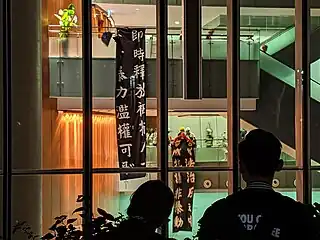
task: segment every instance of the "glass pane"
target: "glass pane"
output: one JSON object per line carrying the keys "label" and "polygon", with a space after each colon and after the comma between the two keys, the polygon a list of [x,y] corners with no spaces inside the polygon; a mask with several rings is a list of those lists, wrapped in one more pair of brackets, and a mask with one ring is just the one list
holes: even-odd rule
{"label": "glass pane", "polygon": [[297,191],[302,191],[302,189],[298,189],[296,186],[297,186],[297,180],[296,180],[299,174],[301,175],[303,171],[293,171],[283,170],[283,171],[276,173],[274,178],[273,183],[274,190],[279,192],[285,196],[289,197],[295,200],[299,200],[297,198]]}
{"label": "glass pane", "polygon": [[[196,140],[196,146],[195,150],[196,154],[196,158],[195,161],[197,166],[216,166],[227,167],[227,140],[226,136],[227,126],[227,122],[226,115],[222,113],[206,113],[204,116],[200,113],[185,113],[169,113],[169,119],[168,124],[171,132],[169,133],[171,138],[175,138],[178,135],[180,128],[190,129],[190,133]],[[171,154],[169,150],[169,162],[171,159]]]}
{"label": "glass pane", "polygon": [[[156,11],[155,4],[145,5],[141,3],[126,4],[131,2],[102,1],[104,2],[96,2],[93,6],[93,38],[92,40],[93,90],[94,102],[98,103],[94,106],[94,110],[97,115],[104,115],[102,125],[106,126],[105,119],[109,119],[107,124],[110,128],[106,131],[99,127],[96,133],[103,142],[94,147],[94,154],[101,155],[99,148],[103,148],[108,147],[109,151],[102,150],[107,154],[107,162],[112,159],[113,163],[106,166],[100,165],[96,167],[118,167],[120,162],[125,162],[120,166],[131,165],[126,163],[123,155],[130,159],[135,153],[140,155],[135,159],[145,159],[142,155],[145,150],[147,167],[157,167],[157,161],[156,150],[157,140],[156,131],[157,127],[156,122],[156,79]],[[127,42],[120,44],[125,35],[117,32],[119,28],[127,30],[130,37],[130,41],[134,41],[144,54],[143,63],[139,68],[133,71],[135,65],[132,60],[137,59],[132,48],[132,54],[124,54],[120,59],[121,51],[118,52],[118,63],[117,60],[117,41],[119,41],[118,47],[123,46],[126,53],[129,53]],[[138,135],[137,129],[140,129],[139,135],[147,138],[146,144],[142,141],[135,139]],[[135,41],[133,37],[136,29],[139,40]],[[143,115],[139,120],[135,120],[140,113]],[[133,101],[129,96],[133,97],[138,101]],[[153,99],[146,101],[145,97]],[[135,166],[141,165],[135,162]],[[121,66],[121,76],[120,73],[120,64]],[[136,151],[139,147],[139,153]],[[129,32],[132,31],[130,36]]]}
{"label": "glass pane", "polygon": [[3,211],[3,197],[2,199],[3,193],[3,177],[4,176],[0,175],[0,197],[1,195],[0,204],[0,217],[1,221],[0,228],[0,236],[3,236],[3,226],[2,222],[4,218]]}
{"label": "glass pane", "polygon": [[[3,42],[3,38],[1,37],[0,40],[0,81],[0,97],[1,95],[0,102],[0,127],[1,125],[2,126],[3,106],[2,103],[3,97],[2,99],[3,94],[2,90],[3,86],[3,49],[4,49]],[[2,127],[1,127],[0,131],[0,171],[2,170],[3,166],[3,161],[2,146],[3,148],[2,140],[3,138]],[[0,36],[2,36],[3,36],[3,15],[2,17],[3,12],[2,5],[0,7]]]}
{"label": "glass pane", "polygon": [[315,27],[320,25],[320,21],[317,12],[320,8],[311,8],[311,25],[310,48],[310,85],[311,91],[310,114],[310,122],[311,142],[310,140],[311,148],[311,166],[319,166],[320,160],[320,155],[318,149],[317,142],[319,140],[319,121],[318,117],[320,116],[320,76],[319,72],[320,66],[320,55],[319,51],[317,47],[318,41],[320,34],[319,28]]}
{"label": "glass pane", "polygon": [[320,171],[318,170],[313,170],[312,173],[312,203],[316,203],[314,202],[320,203]]}
{"label": "glass pane", "polygon": [[[281,157],[285,162],[285,166],[301,166],[295,160],[295,102],[294,98],[295,92],[295,81],[294,66],[289,65],[288,61],[292,61],[294,55],[295,33],[295,29],[294,25],[295,21],[294,11],[289,11],[285,12],[280,9],[259,8],[253,5],[255,11],[251,11],[246,7],[241,6],[240,27],[240,43],[248,46],[247,50],[250,57],[245,60],[241,58],[240,63],[240,75],[241,119],[240,126],[243,132],[249,131],[256,128],[261,128],[274,134],[281,140],[283,147],[283,151]],[[244,103],[248,101],[252,104],[249,108],[244,107]],[[256,52],[252,57],[251,52]],[[248,35],[244,39],[242,35]]]}
{"label": "glass pane", "polygon": [[[12,217],[13,225],[19,222],[26,221],[26,225],[30,226],[30,230],[36,234],[42,235],[49,232],[49,228],[55,222],[54,218],[63,215],[67,215],[71,217],[72,211],[77,207],[81,206],[81,204],[77,204],[76,201],[78,195],[82,194],[82,175],[71,174],[73,175],[42,175],[14,176],[12,183]],[[23,239],[27,238],[26,232],[23,232],[21,228],[17,233],[13,235],[13,239]],[[81,224],[79,220],[76,224]]]}
{"label": "glass pane", "polygon": [[[81,2],[69,6],[61,1],[56,4],[42,4],[38,1],[36,5],[13,3],[14,15],[19,16],[13,19],[12,38],[12,60],[13,64],[12,85],[12,101],[13,163],[14,170],[50,168],[62,168],[77,164],[82,166],[79,158],[73,157],[78,153],[71,154],[60,151],[65,145],[59,141],[64,137],[61,133],[61,114],[58,110],[64,110],[71,106],[73,110],[81,111],[81,99],[57,99],[65,87],[70,89],[70,81],[73,89],[81,89],[81,62],[77,62],[76,67],[71,67],[67,61],[68,49],[74,50],[72,40],[76,31],[81,32]],[[77,15],[80,26],[77,28],[73,26],[69,29],[59,26],[59,13],[68,8],[75,8],[75,13],[69,12],[73,21]],[[75,148],[81,145],[81,140],[77,140],[77,146],[72,145],[69,150],[76,152]],[[65,162],[64,158],[70,159],[76,163],[70,164]],[[22,44],[21,34],[27,35]],[[39,39],[43,41],[39,49]],[[67,74],[69,82],[64,79]],[[68,22],[71,26],[75,22]],[[48,19],[42,22],[41,19]],[[40,29],[48,29],[43,31]]]}
{"label": "glass pane", "polygon": [[108,212],[115,216],[116,216],[120,213],[126,216],[126,210],[130,203],[130,198],[132,194],[140,185],[149,180],[153,180],[157,179],[157,173],[129,173],[130,179],[124,180],[120,180],[120,174],[95,174],[93,181],[93,197],[94,209],[99,208],[97,207],[104,209]]}
{"label": "glass pane", "polygon": [[[169,236],[178,239],[183,239],[187,237],[192,238],[198,232],[198,222],[203,215],[206,209],[213,203],[218,200],[227,196],[228,194],[228,172],[207,172],[177,172],[169,174],[169,178],[170,186],[173,190],[176,198],[171,220],[169,223]],[[189,228],[187,231],[182,231],[182,228],[187,227],[186,223],[190,215],[192,216],[191,225],[192,229]],[[180,231],[174,233],[173,228],[183,225]],[[181,211],[189,213],[191,208],[191,214],[179,214]],[[176,184],[175,182],[181,178],[182,183]],[[195,184],[192,183],[192,177],[195,176]],[[192,193],[194,193],[192,200]],[[190,221],[188,226],[190,227]]]}
{"label": "glass pane", "polygon": [[[41,130],[42,121],[41,117],[42,111],[42,92],[40,87],[41,75],[40,69],[41,54],[39,46],[39,39],[41,39],[41,33],[39,26],[41,23],[41,7],[39,1],[32,6],[26,2],[21,5],[17,2],[12,2],[13,15],[18,17],[12,19],[12,63],[12,95],[12,157],[14,169],[37,169],[41,168]],[[26,35],[22,44],[21,37],[22,35]]]}

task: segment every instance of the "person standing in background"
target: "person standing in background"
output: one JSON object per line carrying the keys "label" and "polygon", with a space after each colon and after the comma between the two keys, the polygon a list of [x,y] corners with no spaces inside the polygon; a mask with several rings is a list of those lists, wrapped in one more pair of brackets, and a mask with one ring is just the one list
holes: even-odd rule
{"label": "person standing in background", "polygon": [[208,208],[199,222],[200,228],[198,232],[198,240],[231,240],[235,239],[256,240],[291,240],[306,239],[311,240],[320,239],[319,228],[319,223],[316,222],[315,215],[316,211],[314,207],[300,203],[273,190],[272,183],[275,173],[281,170],[283,166],[283,160],[279,159],[282,149],[281,143],[272,133],[259,129],[248,132],[239,144],[239,159],[240,171],[244,180],[247,184],[246,188],[214,203]]}

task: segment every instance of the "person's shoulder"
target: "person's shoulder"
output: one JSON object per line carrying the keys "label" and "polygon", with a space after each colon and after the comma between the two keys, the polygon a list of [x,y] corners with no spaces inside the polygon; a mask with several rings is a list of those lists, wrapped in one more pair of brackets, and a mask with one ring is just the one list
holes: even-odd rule
{"label": "person's shoulder", "polygon": [[206,212],[210,213],[214,213],[217,214],[219,212],[224,212],[225,209],[228,208],[228,204],[229,200],[228,202],[229,195],[228,197],[220,199],[221,200],[218,200],[211,204],[212,205],[208,208],[207,208]]}
{"label": "person's shoulder", "polygon": [[293,217],[294,215],[294,219],[300,219],[303,221],[307,222],[308,220],[312,220],[314,217],[315,212],[315,208],[311,205],[309,204],[305,204],[295,200],[289,197],[281,195],[281,198],[282,204],[279,204],[279,207],[286,210],[287,214],[288,217],[292,216]]}
{"label": "person's shoulder", "polygon": [[214,202],[207,208],[199,222],[200,225],[206,225],[207,223],[211,223],[215,222],[216,219],[219,219],[219,221],[222,221],[222,218],[226,217],[228,208],[228,202],[227,197]]}
{"label": "person's shoulder", "polygon": [[237,203],[239,198],[242,198],[244,192],[243,190],[238,192],[237,192],[227,196],[227,197],[221,199],[213,203],[207,210],[207,211],[214,212],[221,212],[225,213],[226,211],[226,209],[230,209],[230,208],[233,204]]}
{"label": "person's shoulder", "polygon": [[306,212],[311,210],[314,208],[310,205],[304,204],[291,198],[287,196],[281,195],[279,194],[282,204],[282,205],[287,206],[288,209],[290,209],[298,211]]}

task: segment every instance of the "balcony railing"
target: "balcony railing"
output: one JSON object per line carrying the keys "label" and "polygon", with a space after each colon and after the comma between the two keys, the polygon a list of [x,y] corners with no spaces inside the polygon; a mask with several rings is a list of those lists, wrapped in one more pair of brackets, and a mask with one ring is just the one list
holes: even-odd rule
{"label": "balcony railing", "polygon": [[[50,89],[52,97],[81,97],[82,62],[81,58],[82,52],[82,40],[81,32],[73,32],[66,41],[61,41],[57,36],[50,36],[49,54],[50,60]],[[202,74],[203,98],[226,98],[226,75],[227,37],[222,31],[210,36],[206,35],[202,36],[202,47],[203,51]],[[116,73],[115,62],[116,44],[112,39],[107,47],[95,33],[92,40],[93,58],[92,62],[93,72],[93,93],[94,97],[114,97],[114,88]],[[259,46],[259,42],[255,42],[252,35],[242,35],[240,42],[240,54],[241,58],[240,65],[241,72],[240,83],[241,87],[240,94],[241,98],[258,98],[259,70],[259,61],[260,55]],[[183,88],[183,71],[182,56],[183,42],[175,29],[168,37],[168,48],[169,98],[182,98]],[[156,63],[156,37],[150,29],[146,36],[146,57],[148,81],[147,82],[147,97],[151,98],[156,97]]]}
{"label": "balcony railing", "polygon": [[[82,35],[80,27],[73,30],[67,40],[61,41],[58,36],[58,30],[57,26],[50,26],[49,51],[49,57],[57,57],[82,58]],[[225,30],[220,30],[211,35],[205,34],[202,35],[202,53],[203,59],[226,59],[227,53],[227,36]],[[240,38],[240,60],[259,60],[259,52],[260,42],[253,40],[255,36],[257,38],[258,33],[253,34],[242,34]],[[93,32],[92,44],[93,58],[115,58],[116,49],[116,45],[115,41],[111,40],[109,46],[106,46],[99,37],[99,33]],[[168,36],[168,59],[182,59],[183,51],[183,40],[182,40],[178,30],[174,29]],[[153,33],[155,29],[146,29],[146,42],[145,46],[146,52],[146,58],[156,58],[156,34]],[[112,28],[107,30],[112,31]]]}

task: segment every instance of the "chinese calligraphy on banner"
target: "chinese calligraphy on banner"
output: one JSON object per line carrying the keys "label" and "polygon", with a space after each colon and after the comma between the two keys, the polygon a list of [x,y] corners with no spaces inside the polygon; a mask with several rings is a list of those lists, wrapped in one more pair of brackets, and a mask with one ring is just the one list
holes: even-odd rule
{"label": "chinese calligraphy on banner", "polygon": [[[146,167],[146,89],[145,89],[147,77],[145,73],[146,68],[145,59],[145,29],[140,29],[118,28],[115,40],[117,44],[116,49],[116,74],[115,107],[117,122],[118,155],[120,168]],[[120,180],[132,179],[145,176],[145,174],[124,173],[120,175]]]}
{"label": "chinese calligraphy on banner", "polygon": [[[195,172],[174,172],[173,175],[174,202],[173,223],[173,232],[184,231],[192,231],[192,216],[193,200],[195,185]],[[195,142],[191,139],[182,131],[173,141],[171,146],[172,152],[172,160],[174,167],[194,167],[195,163]]]}

